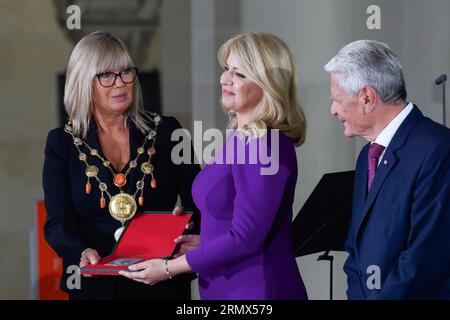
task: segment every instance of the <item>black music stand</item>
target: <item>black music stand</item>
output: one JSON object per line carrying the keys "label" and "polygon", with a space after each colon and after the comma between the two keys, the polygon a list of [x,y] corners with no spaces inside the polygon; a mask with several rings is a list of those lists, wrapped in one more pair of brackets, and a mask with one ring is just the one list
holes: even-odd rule
{"label": "black music stand", "polygon": [[325,174],[321,179],[303,206],[293,222],[293,240],[296,257],[302,256],[324,251],[324,254],[318,257],[318,261],[325,260],[330,262],[330,300],[333,300],[333,263],[334,257],[328,254],[331,251],[345,251],[344,244],[351,219],[354,171],[345,171]]}

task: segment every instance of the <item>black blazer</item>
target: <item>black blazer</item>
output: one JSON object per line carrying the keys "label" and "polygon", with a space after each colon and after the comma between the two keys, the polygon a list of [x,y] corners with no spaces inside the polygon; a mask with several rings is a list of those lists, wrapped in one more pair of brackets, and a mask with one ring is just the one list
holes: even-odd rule
{"label": "black blazer", "polygon": [[[105,194],[106,206],[103,210],[99,206],[100,193],[97,180],[90,178],[91,194],[85,194],[86,175],[84,163],[78,159],[78,152],[73,143],[71,135],[65,132],[62,127],[50,131],[47,138],[43,176],[43,184],[47,217],[44,229],[46,239],[50,245],[63,260],[63,273],[61,281],[61,289],[68,292],[72,298],[100,299],[129,298],[169,299],[171,298],[186,299],[190,297],[190,282],[195,275],[181,275],[153,286],[146,285],[118,276],[103,276],[91,278],[81,277],[81,290],[68,290],[66,282],[69,275],[65,271],[69,265],[78,265],[82,251],[87,248],[97,249],[101,257],[110,254],[115,243],[113,233],[121,224],[110,216],[108,209],[109,200]],[[174,117],[163,117],[157,131],[157,137],[155,145],[156,153],[152,158],[157,189],[150,188],[151,175],[146,176],[144,183],[144,207],[138,207],[138,211],[173,210],[179,195],[185,210],[194,210],[195,229],[191,233],[199,233],[199,213],[192,200],[191,191],[192,182],[201,168],[197,163],[175,165],[171,160],[171,150],[179,141],[171,141],[172,131],[182,127]],[[103,166],[99,158],[90,156],[85,147],[80,147],[88,156],[88,162],[99,167],[98,177],[107,184],[109,192],[113,195],[118,193],[118,188],[114,186],[111,172]],[[144,135],[130,120],[129,125],[130,159],[134,159],[138,148],[144,140]],[[148,157],[140,156],[137,167],[128,174],[124,191],[134,195],[137,181],[143,176],[139,165]],[[89,145],[98,150],[100,155],[105,158],[98,138],[96,121],[92,118],[86,140]],[[120,170],[125,173],[129,165]],[[192,160],[194,154],[191,147]]]}

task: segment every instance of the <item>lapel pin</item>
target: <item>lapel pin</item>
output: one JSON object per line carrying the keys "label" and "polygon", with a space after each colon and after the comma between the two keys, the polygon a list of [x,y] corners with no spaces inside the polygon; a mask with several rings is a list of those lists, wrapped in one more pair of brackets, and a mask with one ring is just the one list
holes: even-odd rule
{"label": "lapel pin", "polygon": [[387,159],[386,161],[385,159],[383,163],[385,164],[383,165],[385,165],[389,164],[388,163]]}

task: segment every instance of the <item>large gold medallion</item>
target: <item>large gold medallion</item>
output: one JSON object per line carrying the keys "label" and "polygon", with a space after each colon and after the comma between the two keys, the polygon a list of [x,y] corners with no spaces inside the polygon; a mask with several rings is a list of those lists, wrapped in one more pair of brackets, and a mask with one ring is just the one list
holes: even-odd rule
{"label": "large gold medallion", "polygon": [[137,209],[137,205],[135,199],[131,195],[124,193],[119,193],[111,198],[109,205],[109,211],[112,217],[119,221],[123,223],[132,218],[135,214]]}

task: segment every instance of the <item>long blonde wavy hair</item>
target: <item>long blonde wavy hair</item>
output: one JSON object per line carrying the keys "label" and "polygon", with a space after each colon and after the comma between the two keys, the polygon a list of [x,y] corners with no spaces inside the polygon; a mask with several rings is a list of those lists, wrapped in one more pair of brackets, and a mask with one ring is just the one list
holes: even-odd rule
{"label": "long blonde wavy hair", "polygon": [[[228,57],[232,52],[240,64],[246,77],[256,83],[263,91],[262,100],[254,110],[252,120],[242,128],[245,130],[254,131],[270,128],[278,129],[288,136],[297,147],[304,143],[306,132],[306,122],[305,115],[297,98],[296,85],[296,69],[293,57],[287,45],[279,38],[271,34],[251,32],[237,35],[225,42],[218,51],[218,60],[221,67],[225,67]],[[224,110],[229,116],[228,128],[237,129],[236,113],[231,110]]]}

